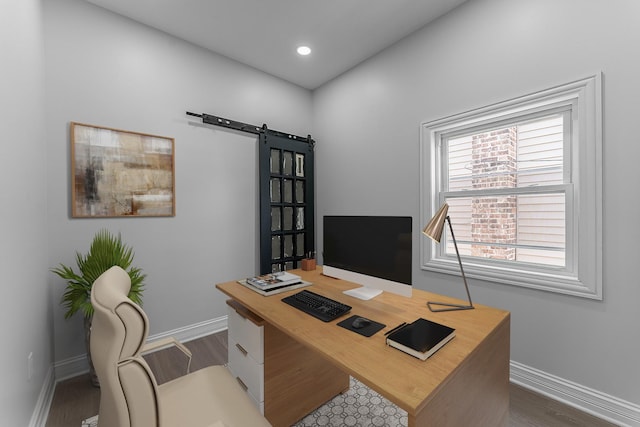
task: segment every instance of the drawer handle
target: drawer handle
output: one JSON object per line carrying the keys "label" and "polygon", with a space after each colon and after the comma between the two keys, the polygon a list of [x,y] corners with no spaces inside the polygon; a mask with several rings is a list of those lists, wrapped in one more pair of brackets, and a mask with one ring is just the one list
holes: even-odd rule
{"label": "drawer handle", "polygon": [[236,379],[239,384],[244,390],[246,393],[248,389],[248,388],[246,384],[238,377],[236,377]]}
{"label": "drawer handle", "polygon": [[247,356],[248,352],[239,344],[237,343],[235,344],[237,348],[243,355],[243,356]]}

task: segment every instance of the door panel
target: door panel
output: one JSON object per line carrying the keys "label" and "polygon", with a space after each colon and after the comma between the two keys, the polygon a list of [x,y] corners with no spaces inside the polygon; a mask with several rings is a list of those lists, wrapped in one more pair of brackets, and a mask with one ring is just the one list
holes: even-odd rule
{"label": "door panel", "polygon": [[313,141],[308,138],[301,140],[293,139],[289,136],[267,130],[260,133],[259,145],[260,183],[260,274],[288,270],[300,267],[300,262],[308,254],[314,252],[314,149]]}

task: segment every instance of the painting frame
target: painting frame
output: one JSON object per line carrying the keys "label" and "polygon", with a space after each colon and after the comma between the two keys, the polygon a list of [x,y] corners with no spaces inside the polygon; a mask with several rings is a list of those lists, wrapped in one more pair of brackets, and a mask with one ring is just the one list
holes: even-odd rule
{"label": "painting frame", "polygon": [[71,217],[76,218],[151,217],[175,217],[175,142],[174,138],[75,122],[70,122],[71,162]]}

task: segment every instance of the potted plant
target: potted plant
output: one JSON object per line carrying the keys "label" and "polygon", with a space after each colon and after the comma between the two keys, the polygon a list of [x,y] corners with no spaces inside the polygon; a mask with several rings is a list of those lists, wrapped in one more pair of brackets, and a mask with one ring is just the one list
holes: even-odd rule
{"label": "potted plant", "polygon": [[84,315],[85,343],[87,347],[87,355],[89,363],[91,380],[95,386],[100,386],[92,364],[89,344],[90,336],[91,322],[94,310],[91,304],[91,289],[94,282],[101,274],[113,266],[119,266],[127,272],[131,279],[131,287],[128,297],[137,304],[142,305],[142,293],[144,286],[144,280],[146,276],[139,267],[131,267],[134,255],[132,248],[122,242],[120,234],[116,237],[104,229],[97,232],[86,255],[76,252],[76,261],[79,272],[77,273],[71,268],[62,263],[51,271],[67,281],[67,286],[61,302],[66,308],[65,319],[69,318],[79,311]]}

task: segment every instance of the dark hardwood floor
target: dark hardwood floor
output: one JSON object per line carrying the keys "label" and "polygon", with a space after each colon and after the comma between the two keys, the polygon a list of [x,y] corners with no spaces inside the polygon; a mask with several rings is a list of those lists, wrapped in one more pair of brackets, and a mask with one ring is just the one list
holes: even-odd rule
{"label": "dark hardwood floor", "polygon": [[[509,427],[616,427],[614,425],[513,384],[510,389],[510,414]],[[98,414],[100,391],[91,385],[88,375],[82,375],[57,384],[46,427],[80,427],[82,420]],[[191,371],[215,364],[224,364],[227,360],[227,332],[216,333],[184,344],[193,352]],[[159,384],[163,383],[183,374],[186,367],[186,359],[180,351],[174,348],[169,348],[145,356]]]}

